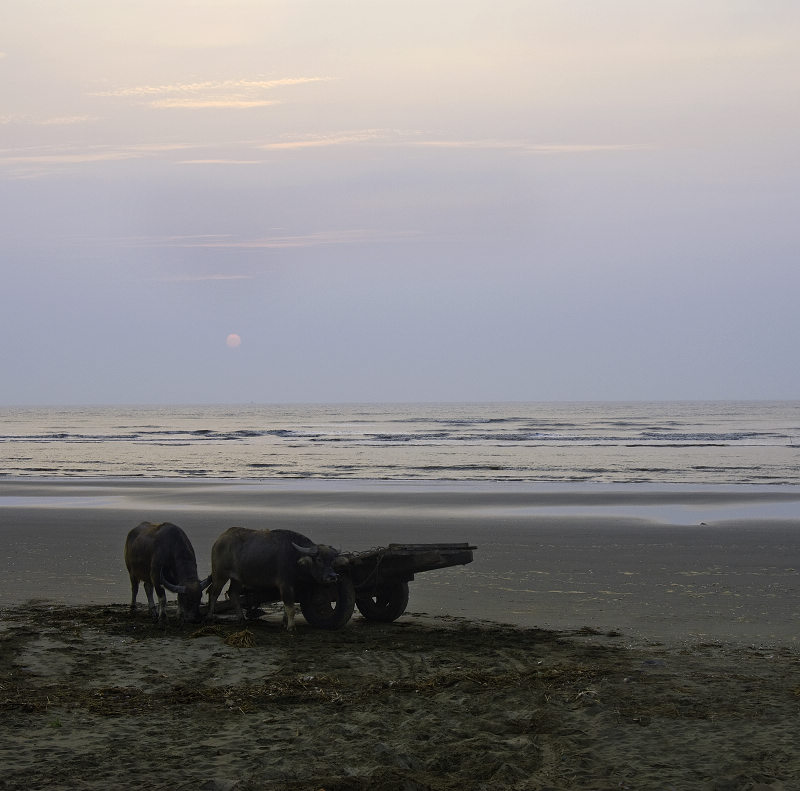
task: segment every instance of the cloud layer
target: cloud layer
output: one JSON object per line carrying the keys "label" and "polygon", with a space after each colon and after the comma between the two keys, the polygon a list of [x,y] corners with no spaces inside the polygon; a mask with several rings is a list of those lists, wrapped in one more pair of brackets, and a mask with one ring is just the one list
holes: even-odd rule
{"label": "cloud layer", "polygon": [[267,94],[279,88],[293,87],[328,81],[327,77],[288,77],[268,80],[252,79],[222,80],[210,80],[195,82],[135,86],[94,92],[93,96],[111,98],[128,98],[144,100],[149,107],[159,109],[238,109],[270,106],[279,103],[278,99],[268,98]]}

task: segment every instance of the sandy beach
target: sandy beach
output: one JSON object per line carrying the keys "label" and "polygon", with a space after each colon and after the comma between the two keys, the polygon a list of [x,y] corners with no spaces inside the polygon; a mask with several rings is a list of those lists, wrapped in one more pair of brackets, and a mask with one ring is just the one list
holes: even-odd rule
{"label": "sandy beach", "polygon": [[[4,767],[0,787],[28,789],[125,787],[235,789],[711,789],[717,791],[800,787],[800,756],[795,743],[800,701],[800,663],[796,627],[800,615],[798,494],[791,488],[486,487],[284,484],[279,486],[189,482],[37,481],[0,481],[3,599],[0,614],[0,761]],[[297,634],[284,633],[277,609],[243,626],[225,617],[212,625],[151,625],[143,606],[132,616],[121,548],[128,529],[144,519],[177,522],[193,539],[201,575],[208,572],[210,545],[227,526],[290,527],[351,552],[398,541],[468,541],[478,547],[472,564],[417,575],[407,613],[391,625],[375,625],[357,615],[339,632],[316,630],[299,618]]]}
{"label": "sandy beach", "polygon": [[410,610],[540,628],[617,630],[639,641],[726,640],[797,645],[796,624],[800,618],[800,487],[529,485],[308,481],[265,483],[63,480],[0,481],[0,529],[6,550],[0,557],[4,605],[18,604],[35,597],[71,604],[123,603],[129,600],[129,585],[121,551],[126,534],[139,521],[171,521],[183,527],[194,545],[201,577],[210,572],[210,549],[216,537],[232,524],[253,528],[289,528],[346,551],[361,551],[393,542],[468,542],[478,547],[473,564],[422,574],[411,585]]}

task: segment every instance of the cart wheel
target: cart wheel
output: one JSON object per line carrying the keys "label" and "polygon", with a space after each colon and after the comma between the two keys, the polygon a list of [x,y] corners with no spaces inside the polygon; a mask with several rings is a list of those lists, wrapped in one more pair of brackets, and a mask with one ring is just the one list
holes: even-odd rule
{"label": "cart wheel", "polygon": [[337,582],[329,585],[313,585],[303,592],[300,599],[300,605],[303,616],[309,624],[318,628],[331,629],[339,629],[346,625],[352,616],[355,600],[355,594],[352,580],[347,576],[340,576]]}
{"label": "cart wheel", "polygon": [[392,622],[404,613],[408,604],[409,596],[408,582],[386,583],[378,589],[375,595],[361,595],[356,598],[356,606],[363,616],[369,620],[384,622]]}

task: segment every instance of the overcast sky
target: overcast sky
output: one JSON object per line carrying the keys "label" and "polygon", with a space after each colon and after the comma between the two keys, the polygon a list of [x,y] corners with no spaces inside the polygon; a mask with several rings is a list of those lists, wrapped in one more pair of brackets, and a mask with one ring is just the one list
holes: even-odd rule
{"label": "overcast sky", "polygon": [[221,402],[798,398],[800,321],[800,4],[795,0],[350,0],[136,0],[5,1],[0,14],[0,331],[0,404]]}

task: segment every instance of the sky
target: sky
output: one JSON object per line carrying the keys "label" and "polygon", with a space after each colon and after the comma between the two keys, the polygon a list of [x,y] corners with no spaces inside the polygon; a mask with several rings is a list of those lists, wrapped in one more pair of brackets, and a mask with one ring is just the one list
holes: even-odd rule
{"label": "sky", "polygon": [[0,5],[0,405],[334,402],[775,399],[800,398],[797,344],[800,337],[800,4],[793,0],[289,0],[28,0]]}

